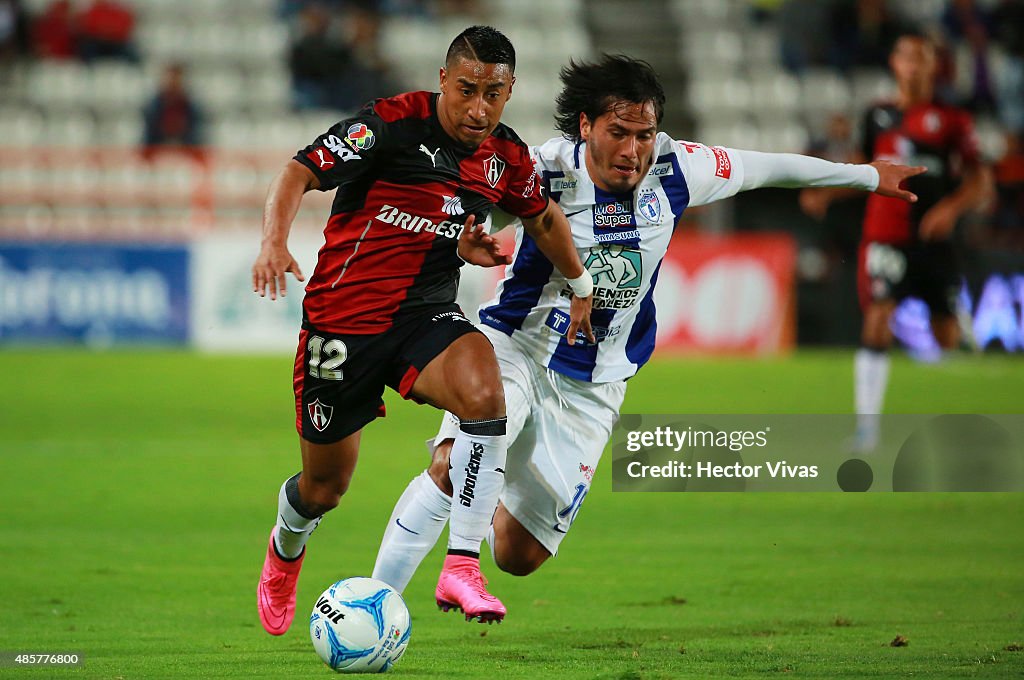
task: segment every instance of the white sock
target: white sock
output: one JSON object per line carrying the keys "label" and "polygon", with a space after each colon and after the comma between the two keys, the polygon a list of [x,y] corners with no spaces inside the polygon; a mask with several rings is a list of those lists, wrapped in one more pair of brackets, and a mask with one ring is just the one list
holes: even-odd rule
{"label": "white sock", "polygon": [[496,558],[495,549],[495,534],[493,522],[489,528],[487,533],[486,540],[490,550],[492,561],[497,562]]}
{"label": "white sock", "polygon": [[890,360],[887,352],[860,347],[855,354],[855,405],[858,416],[858,428],[867,433],[877,434],[879,427],[879,418],[882,408],[889,375]]}
{"label": "white sock", "polygon": [[309,536],[320,522],[322,516],[309,516],[310,514],[302,503],[298,488],[298,480],[301,473],[298,473],[284,482],[279,493],[278,519],[276,523],[275,540],[275,547],[279,555],[287,559],[294,559],[300,556]]}
{"label": "white sock", "polygon": [[439,489],[425,470],[411,481],[396,504],[381,542],[372,576],[387,583],[400,592],[404,590],[421,562],[437,542],[451,513],[452,499]]}
{"label": "white sock", "polygon": [[455,439],[450,456],[450,476],[453,487],[451,519],[449,530],[449,552],[479,556],[480,546],[489,529],[504,483],[504,469],[507,453],[506,422],[504,418],[481,421],[461,421],[459,433]]}

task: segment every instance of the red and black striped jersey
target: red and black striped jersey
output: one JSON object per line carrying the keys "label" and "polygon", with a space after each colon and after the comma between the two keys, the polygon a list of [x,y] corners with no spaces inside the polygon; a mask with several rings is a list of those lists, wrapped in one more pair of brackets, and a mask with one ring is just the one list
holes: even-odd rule
{"label": "red and black striped jersey", "polygon": [[867,111],[863,124],[863,154],[872,160],[886,160],[896,163],[927,166],[928,170],[923,174],[906,180],[903,187],[918,195],[918,201],[912,204],[899,199],[872,194],[868,197],[862,240],[901,244],[916,242],[921,217],[934,205],[957,188],[964,168],[979,163],[979,153],[971,117],[965,110],[933,102],[913,106],[903,111],[894,103],[879,103]]}
{"label": "red and black striped jersey", "polygon": [[294,157],[316,175],[323,191],[337,189],[315,270],[305,289],[304,320],[318,329],[334,333],[370,334],[385,331],[397,315],[425,305],[454,303],[462,261],[457,257],[457,241],[467,217],[474,214],[477,224],[486,220],[494,206],[519,217],[535,217],[548,206],[527,147],[510,128],[501,123],[479,148],[469,149],[447,136],[437,118],[437,93],[413,92],[371,102],[355,116],[339,122]]}

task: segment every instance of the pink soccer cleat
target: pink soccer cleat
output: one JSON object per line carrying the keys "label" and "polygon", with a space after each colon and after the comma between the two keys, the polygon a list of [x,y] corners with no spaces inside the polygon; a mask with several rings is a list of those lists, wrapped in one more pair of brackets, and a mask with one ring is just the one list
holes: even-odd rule
{"label": "pink soccer cleat", "polygon": [[456,555],[447,555],[444,564],[435,593],[435,597],[439,608],[446,612],[451,609],[462,610],[467,621],[478,619],[480,623],[501,622],[506,614],[506,609],[500,601],[486,590],[487,581],[481,573],[478,558]]}
{"label": "pink soccer cleat", "polygon": [[265,630],[272,635],[282,635],[287,631],[294,617],[295,609],[297,580],[305,554],[305,549],[297,559],[290,561],[282,559],[277,553],[274,546],[274,538],[275,530],[272,530],[266,556],[257,590],[257,602],[260,619]]}

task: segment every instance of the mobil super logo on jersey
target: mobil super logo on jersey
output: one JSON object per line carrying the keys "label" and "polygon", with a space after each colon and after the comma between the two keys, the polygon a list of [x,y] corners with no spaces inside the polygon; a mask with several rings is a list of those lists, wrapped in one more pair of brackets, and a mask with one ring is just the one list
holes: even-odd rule
{"label": "mobil super logo on jersey", "polygon": [[599,243],[608,243],[638,245],[640,238],[640,233],[637,226],[634,214],[634,199],[632,194],[612,194],[594,186],[595,202],[593,208],[593,226],[595,240]]}

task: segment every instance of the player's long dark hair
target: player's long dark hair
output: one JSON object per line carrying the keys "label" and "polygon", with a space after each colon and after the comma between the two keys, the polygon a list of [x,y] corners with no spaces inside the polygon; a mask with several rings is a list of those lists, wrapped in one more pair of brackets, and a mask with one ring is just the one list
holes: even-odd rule
{"label": "player's long dark hair", "polygon": [[445,60],[446,67],[452,64],[453,60],[463,58],[472,61],[477,61],[487,64],[505,64],[509,66],[511,71],[515,71],[515,49],[507,37],[495,28],[488,26],[475,25],[466,29],[455,38],[450,45]]}
{"label": "player's long dark hair", "polygon": [[642,103],[653,102],[658,124],[662,120],[666,96],[661,83],[649,63],[622,55],[612,55],[604,54],[598,62],[570,61],[569,65],[562,67],[559,75],[564,87],[556,100],[556,127],[567,139],[580,142],[579,120],[582,112],[591,121],[608,111],[618,102]]}

